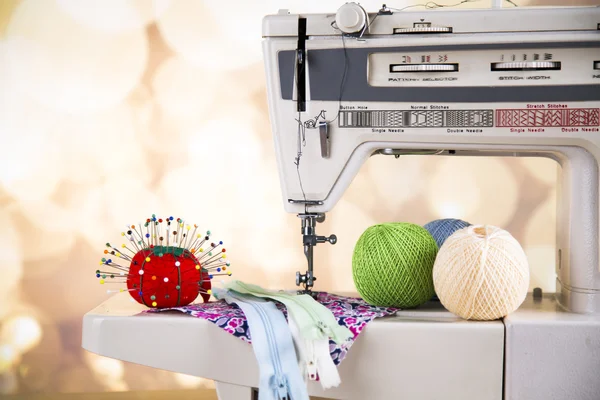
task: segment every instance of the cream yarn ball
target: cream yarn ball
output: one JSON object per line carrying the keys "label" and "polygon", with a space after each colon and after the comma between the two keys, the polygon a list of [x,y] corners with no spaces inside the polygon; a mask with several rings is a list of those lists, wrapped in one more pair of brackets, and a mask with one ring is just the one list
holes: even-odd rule
{"label": "cream yarn ball", "polygon": [[453,313],[465,319],[476,320],[493,320],[503,317],[516,310],[525,299],[529,285],[529,268],[527,258],[520,244],[506,230],[493,226],[474,225],[457,231],[447,239],[438,252],[433,270],[434,288],[443,306]]}

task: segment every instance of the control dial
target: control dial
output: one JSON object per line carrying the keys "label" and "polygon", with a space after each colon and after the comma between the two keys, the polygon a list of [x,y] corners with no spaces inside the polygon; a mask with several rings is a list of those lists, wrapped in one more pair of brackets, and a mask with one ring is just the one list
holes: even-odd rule
{"label": "control dial", "polygon": [[390,65],[390,73],[402,73],[425,72],[455,72],[459,70],[458,64],[453,63],[449,64],[394,64]]}
{"label": "control dial", "polygon": [[491,64],[491,71],[525,71],[530,70],[534,71],[543,70],[561,70],[561,62],[553,61],[533,61],[529,62],[525,61],[518,61],[514,62],[497,62]]}
{"label": "control dial", "polygon": [[393,33],[396,34],[429,34],[436,33],[434,34],[447,33],[453,33],[453,27],[438,26],[434,26],[429,22],[418,22],[414,23],[412,27],[408,27],[394,28]]}
{"label": "control dial", "polygon": [[360,32],[365,28],[367,21],[367,13],[359,4],[352,2],[351,3],[347,3],[340,7],[337,12],[335,21],[337,26],[343,33],[350,34]]}

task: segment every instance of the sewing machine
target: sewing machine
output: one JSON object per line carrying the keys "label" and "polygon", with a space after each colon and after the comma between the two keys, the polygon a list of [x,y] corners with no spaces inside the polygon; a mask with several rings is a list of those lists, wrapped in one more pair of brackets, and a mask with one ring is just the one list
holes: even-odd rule
{"label": "sewing machine", "polygon": [[[308,270],[297,274],[297,284],[310,293],[315,281],[313,253],[317,243],[336,243],[336,236],[317,236],[317,225],[338,201],[366,159],[374,155],[401,157],[406,154],[550,157],[560,164],[557,219],[557,293],[531,293],[519,310],[500,321],[478,322],[460,320],[435,302],[369,323],[340,366],[341,386],[324,392],[317,382],[308,382],[309,394],[326,398],[358,400],[377,399],[600,400],[600,284],[599,243],[600,75],[600,7],[465,10],[399,11],[385,7],[369,13],[356,3],[348,3],[330,14],[293,14],[283,11],[263,19],[264,52],[270,112],[285,210],[299,215]],[[142,314],[143,306],[129,302],[127,292],[111,298],[84,316],[83,347],[100,355],[216,380],[220,400],[250,400],[258,383],[257,365],[251,347],[207,321],[177,314]]]}
{"label": "sewing machine", "polygon": [[[358,3],[345,3],[334,14],[298,15],[284,11],[263,20],[264,51],[270,113],[285,210],[300,216],[304,249],[308,265],[306,273],[297,272],[296,283],[309,293],[314,284],[313,253],[317,243],[336,242],[337,236],[317,236],[315,227],[336,204],[364,162],[373,155],[427,155],[549,157],[561,165],[558,181],[556,297],[535,293],[518,312],[504,319],[505,334],[485,351],[503,353],[494,387],[476,395],[461,391],[437,393],[424,389],[423,398],[502,398],[502,381],[505,399],[600,399],[600,381],[597,377],[600,360],[599,165],[600,153],[600,7],[560,8],[507,8],[499,10],[396,11],[385,6],[369,14]],[[469,381],[466,374],[462,379],[466,386]]]}

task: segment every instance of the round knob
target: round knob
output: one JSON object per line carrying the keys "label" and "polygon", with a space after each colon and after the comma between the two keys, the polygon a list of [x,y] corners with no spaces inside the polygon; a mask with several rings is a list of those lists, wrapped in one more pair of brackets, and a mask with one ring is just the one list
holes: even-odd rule
{"label": "round knob", "polygon": [[351,33],[355,33],[361,31],[365,26],[367,19],[367,15],[364,9],[358,3],[346,3],[337,10],[336,17],[336,25],[342,32],[350,34]]}
{"label": "round knob", "polygon": [[333,245],[337,243],[337,236],[335,234],[331,234],[333,235],[330,235],[328,239],[329,243]]}

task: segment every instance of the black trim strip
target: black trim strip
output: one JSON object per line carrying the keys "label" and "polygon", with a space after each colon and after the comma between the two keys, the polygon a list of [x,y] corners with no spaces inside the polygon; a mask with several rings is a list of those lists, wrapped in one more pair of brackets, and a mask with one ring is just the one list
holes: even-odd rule
{"label": "black trim strip", "polygon": [[296,78],[297,84],[297,112],[304,112],[306,108],[305,100],[306,102],[306,51],[305,47],[306,35],[306,18],[298,18],[298,43],[296,63],[296,68],[297,74]]}

